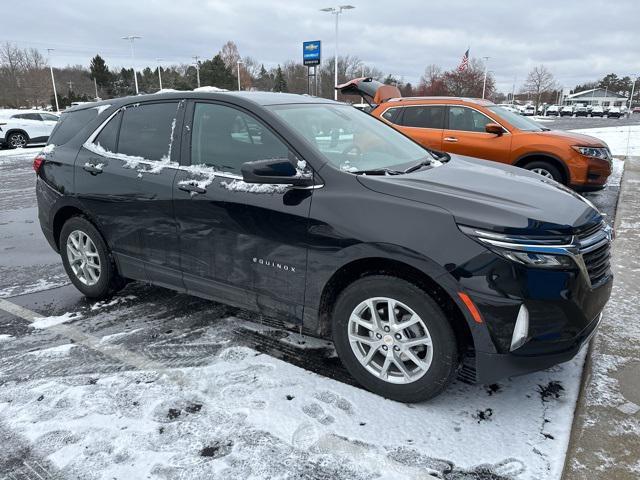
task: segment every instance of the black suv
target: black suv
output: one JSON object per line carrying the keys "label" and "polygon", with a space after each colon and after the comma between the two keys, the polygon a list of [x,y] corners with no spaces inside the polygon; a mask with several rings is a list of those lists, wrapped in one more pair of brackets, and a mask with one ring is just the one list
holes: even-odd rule
{"label": "black suv", "polygon": [[139,280],[274,316],[289,324],[302,325],[315,335],[332,338],[343,364],[364,387],[387,397],[411,403],[438,395],[456,375],[482,382],[540,369],[571,359],[595,331],[612,286],[609,257],[611,235],[599,212],[582,197],[555,182],[521,169],[476,159],[432,153],[379,120],[348,105],[311,97],[269,93],[209,93],[183,92],[126,98],[77,107],[64,112],[46,147],[35,160],[39,217],[45,236],[61,257],[72,283],[89,298],[104,298],[124,286],[126,279]]}

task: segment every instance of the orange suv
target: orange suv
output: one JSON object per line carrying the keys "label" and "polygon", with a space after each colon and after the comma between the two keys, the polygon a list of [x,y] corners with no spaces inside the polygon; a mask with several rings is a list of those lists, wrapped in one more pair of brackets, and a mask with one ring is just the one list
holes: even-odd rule
{"label": "orange suv", "polygon": [[554,179],[577,190],[596,190],[604,188],[612,169],[612,158],[608,146],[599,139],[585,135],[548,129],[525,117],[485,100],[453,97],[415,97],[403,98],[396,87],[383,84],[370,78],[359,78],[335,87],[344,94],[360,95],[368,100],[371,107],[370,113],[388,123],[423,146],[429,149],[485,159],[515,165]]}

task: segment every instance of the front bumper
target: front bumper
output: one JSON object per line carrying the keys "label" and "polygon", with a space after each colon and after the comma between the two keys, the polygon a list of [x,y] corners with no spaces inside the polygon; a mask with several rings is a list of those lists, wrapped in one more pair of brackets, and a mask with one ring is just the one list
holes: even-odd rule
{"label": "front bumper", "polygon": [[600,322],[602,314],[600,314],[566,345],[564,349],[536,355],[500,354],[477,352],[475,359],[475,381],[479,383],[491,383],[501,379],[525,374],[546,369],[558,364],[569,361],[577,355],[583,346],[589,342],[596,332]]}

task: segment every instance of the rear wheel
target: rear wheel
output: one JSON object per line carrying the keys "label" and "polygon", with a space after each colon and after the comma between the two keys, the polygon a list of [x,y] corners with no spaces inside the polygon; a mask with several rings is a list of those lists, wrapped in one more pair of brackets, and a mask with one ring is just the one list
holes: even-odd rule
{"label": "rear wheel", "polygon": [[98,230],[85,218],[77,216],[70,219],[63,225],[60,236],[60,251],[65,269],[74,286],[86,296],[90,298],[100,299],[108,297],[123,287],[126,282],[117,272],[114,260]]}
{"label": "rear wheel", "polygon": [[338,355],[353,377],[368,390],[394,400],[405,402],[416,402],[426,400],[440,394],[453,379],[458,366],[456,341],[452,328],[441,310],[431,297],[414,284],[395,277],[377,275],[360,279],[350,285],[340,294],[334,309],[332,321],[332,333]]}
{"label": "rear wheel", "polygon": [[28,138],[25,133],[21,132],[13,132],[7,136],[7,143],[10,148],[21,148],[26,146],[28,142]]}
{"label": "rear wheel", "polygon": [[542,176],[556,181],[563,184],[563,177],[559,169],[554,165],[549,162],[543,161],[535,161],[526,165],[525,168],[526,169]]}

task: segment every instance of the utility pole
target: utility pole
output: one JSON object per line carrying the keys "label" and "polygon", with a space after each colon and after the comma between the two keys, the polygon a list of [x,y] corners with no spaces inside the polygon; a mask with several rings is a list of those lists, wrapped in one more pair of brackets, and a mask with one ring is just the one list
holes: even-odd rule
{"label": "utility pole", "polygon": [[94,80],[95,96],[96,101],[99,98],[98,95],[97,81],[95,77],[94,76]]}
{"label": "utility pole", "polygon": [[237,63],[237,67],[238,85],[238,91],[242,90],[241,89],[240,70],[240,64],[241,64],[245,63],[240,60],[238,60]]}
{"label": "utility pole", "polygon": [[160,91],[163,89],[162,84],[161,71],[161,67],[160,63],[162,60],[162,58],[157,58],[158,66],[159,87]]}
{"label": "utility pole", "polygon": [[[338,34],[339,16],[344,10],[354,9],[355,7],[351,5],[344,5],[340,6],[334,7],[329,7],[321,9],[321,11],[330,13],[335,15],[335,42],[334,65],[334,87],[337,86],[338,84],[338,42],[339,38]],[[338,100],[338,91],[334,88],[334,100]]]}
{"label": "utility pole", "polygon": [[71,81],[68,82],[69,88],[69,92],[72,92],[73,86],[73,82]]}
{"label": "utility pole", "polygon": [[199,63],[199,59],[200,57],[196,55],[196,56],[191,57],[195,60],[195,64],[197,73],[197,85],[199,89],[201,85],[200,78],[199,67],[200,67]]}
{"label": "utility pole", "polygon": [[135,59],[134,42],[136,39],[140,39],[143,37],[134,35],[131,35],[122,37],[122,39],[130,41],[131,49],[131,55],[133,72],[135,87],[136,95],[139,94],[139,91],[136,71],[135,66]]}
{"label": "utility pole", "polygon": [[482,94],[482,99],[486,98],[485,97],[486,85],[487,75],[488,61],[490,57],[487,56],[481,58],[484,58],[485,62],[484,76]]}
{"label": "utility pole", "polygon": [[633,99],[635,91],[635,85],[638,79],[637,75],[632,84],[631,96],[630,96],[628,112],[627,113],[629,117],[632,115],[633,109]]}
{"label": "utility pole", "polygon": [[52,82],[55,101],[56,107],[56,112],[60,113],[59,112],[59,106],[56,88],[54,76],[53,69],[51,61],[51,52],[55,50],[52,48],[47,48],[47,50],[49,58],[49,62],[51,77]]}

